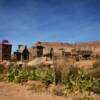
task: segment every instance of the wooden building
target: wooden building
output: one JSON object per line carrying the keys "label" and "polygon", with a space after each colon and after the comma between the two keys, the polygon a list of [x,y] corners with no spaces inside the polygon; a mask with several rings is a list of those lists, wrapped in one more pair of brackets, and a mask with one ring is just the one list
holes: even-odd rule
{"label": "wooden building", "polygon": [[27,48],[27,46],[20,45],[19,44],[18,49],[15,53],[14,51],[14,55],[16,59],[16,60],[21,61],[29,60],[29,52]]}
{"label": "wooden building", "polygon": [[43,52],[43,56],[48,57],[51,59],[52,59],[54,55],[54,51],[53,48],[44,48]]}
{"label": "wooden building", "polygon": [[15,60],[20,61],[21,59],[21,53],[17,50],[18,51],[14,52],[14,56]]}
{"label": "wooden building", "polygon": [[77,52],[79,57],[81,58],[79,59],[90,59],[92,56],[92,51],[90,50],[78,50]]}
{"label": "wooden building", "polygon": [[42,57],[43,55],[43,47],[41,46],[34,46],[33,49],[33,57]]}
{"label": "wooden building", "polygon": [[3,40],[0,44],[0,60],[10,60],[11,58],[11,54],[12,46],[9,42],[8,40]]}
{"label": "wooden building", "polygon": [[38,43],[34,44],[32,48],[33,48],[33,58],[36,57],[42,57],[43,55],[43,48],[44,48],[41,44],[40,42],[36,42]]}

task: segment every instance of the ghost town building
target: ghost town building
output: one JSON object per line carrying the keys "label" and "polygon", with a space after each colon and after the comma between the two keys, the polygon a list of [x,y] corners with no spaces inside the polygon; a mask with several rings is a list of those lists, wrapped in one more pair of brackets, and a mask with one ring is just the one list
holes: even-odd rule
{"label": "ghost town building", "polygon": [[11,54],[12,46],[9,42],[8,40],[3,40],[0,44],[0,60],[10,60],[11,58]]}
{"label": "ghost town building", "polygon": [[29,52],[27,46],[22,45],[18,45],[18,49],[15,53],[14,51],[14,56],[16,60],[20,61],[29,60]]}
{"label": "ghost town building", "polygon": [[[31,47],[30,48],[26,48],[28,47],[24,45],[18,45],[18,51],[17,49],[14,53],[14,58],[18,61],[27,61],[32,60],[38,57],[47,57],[51,59],[54,57],[59,59],[59,57],[64,57],[69,58],[69,57],[73,58],[77,58],[78,57],[80,59],[90,59],[93,55],[100,54],[100,43],[98,42],[97,41],[94,45],[92,42],[91,46],[89,43],[86,49],[86,46],[87,44],[82,45],[78,44],[79,45],[74,45],[67,43],[51,42],[42,42],[38,41],[38,42],[33,43]],[[10,60],[11,58],[12,43],[11,45],[8,40],[3,40],[0,44],[0,60]],[[88,48],[90,47],[93,49]]]}
{"label": "ghost town building", "polygon": [[42,57],[43,55],[43,48],[44,48],[41,44],[41,42],[37,42],[32,46],[33,50],[33,58],[36,57]]}
{"label": "ghost town building", "polygon": [[[64,56],[64,52],[66,51],[63,51],[69,48],[71,48],[70,44],[65,43],[53,42],[41,42],[40,41],[33,43],[33,44],[31,48],[33,48],[33,55],[36,54],[34,55],[38,54],[39,54],[39,55],[37,55],[38,58],[40,54],[42,55],[40,56],[50,57],[48,58],[53,59],[51,58],[56,56],[56,57],[60,56],[58,57],[62,56],[60,57]],[[63,50],[60,50],[61,47]]]}

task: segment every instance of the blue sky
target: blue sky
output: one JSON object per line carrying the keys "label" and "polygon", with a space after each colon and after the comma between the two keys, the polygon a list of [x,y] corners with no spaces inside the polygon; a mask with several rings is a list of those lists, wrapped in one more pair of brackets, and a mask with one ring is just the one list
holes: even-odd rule
{"label": "blue sky", "polygon": [[[47,41],[68,42],[72,42],[70,43],[76,42],[91,41],[95,41],[100,40],[100,0],[0,0],[0,40],[6,39],[10,41],[14,45],[20,44],[25,44],[29,46],[34,42],[37,41]],[[16,48],[15,45],[14,48]]]}

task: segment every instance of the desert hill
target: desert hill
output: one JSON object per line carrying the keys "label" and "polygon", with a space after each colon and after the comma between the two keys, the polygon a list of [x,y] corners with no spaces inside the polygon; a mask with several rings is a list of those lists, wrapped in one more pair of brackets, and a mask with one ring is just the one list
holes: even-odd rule
{"label": "desert hill", "polygon": [[[75,44],[60,42],[42,42],[38,41],[32,44],[32,46],[35,46],[40,45],[44,47],[44,51],[45,53],[51,50],[49,49],[51,48],[55,49],[53,50],[56,51],[62,48],[65,50],[69,50],[68,49],[70,50],[72,48],[76,48],[77,49],[78,48],[86,50],[92,50],[94,55],[96,55],[94,54],[100,55],[100,41],[87,42],[83,42]],[[31,47],[31,49],[32,49],[32,48]]]}
{"label": "desert hill", "polygon": [[76,44],[76,46],[80,46],[78,47],[85,46],[93,47],[91,46],[96,47],[100,47],[100,41],[95,41],[93,42],[84,42]]}
{"label": "desert hill", "polygon": [[56,49],[63,48],[68,48],[73,46],[69,43],[57,42],[41,42],[39,41],[34,43],[33,42],[33,46],[37,46],[35,45],[39,44],[46,48],[52,48]]}
{"label": "desert hill", "polygon": [[79,48],[88,50],[92,50],[94,54],[96,54],[100,55],[100,41],[96,41],[92,42],[86,42],[80,43],[73,45],[75,48]]}

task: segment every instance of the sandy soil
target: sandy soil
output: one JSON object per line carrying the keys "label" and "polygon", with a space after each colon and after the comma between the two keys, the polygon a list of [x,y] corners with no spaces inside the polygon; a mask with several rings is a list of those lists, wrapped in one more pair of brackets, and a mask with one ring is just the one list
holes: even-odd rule
{"label": "sandy soil", "polygon": [[[26,89],[25,86],[20,85],[11,83],[8,83],[0,82],[0,100],[75,100],[71,98],[73,97],[66,97],[54,96],[50,94],[42,93],[33,93],[33,92]],[[100,95],[93,94],[93,98],[95,98],[92,100],[100,100]]]}
{"label": "sandy soil", "polygon": [[65,99],[69,100],[73,100],[71,97],[67,98],[55,96],[49,95],[51,94],[41,93],[36,93],[38,94],[34,93],[33,93],[25,88],[25,86],[23,86],[16,84],[10,83],[6,83],[0,82],[0,100],[67,100]]}

